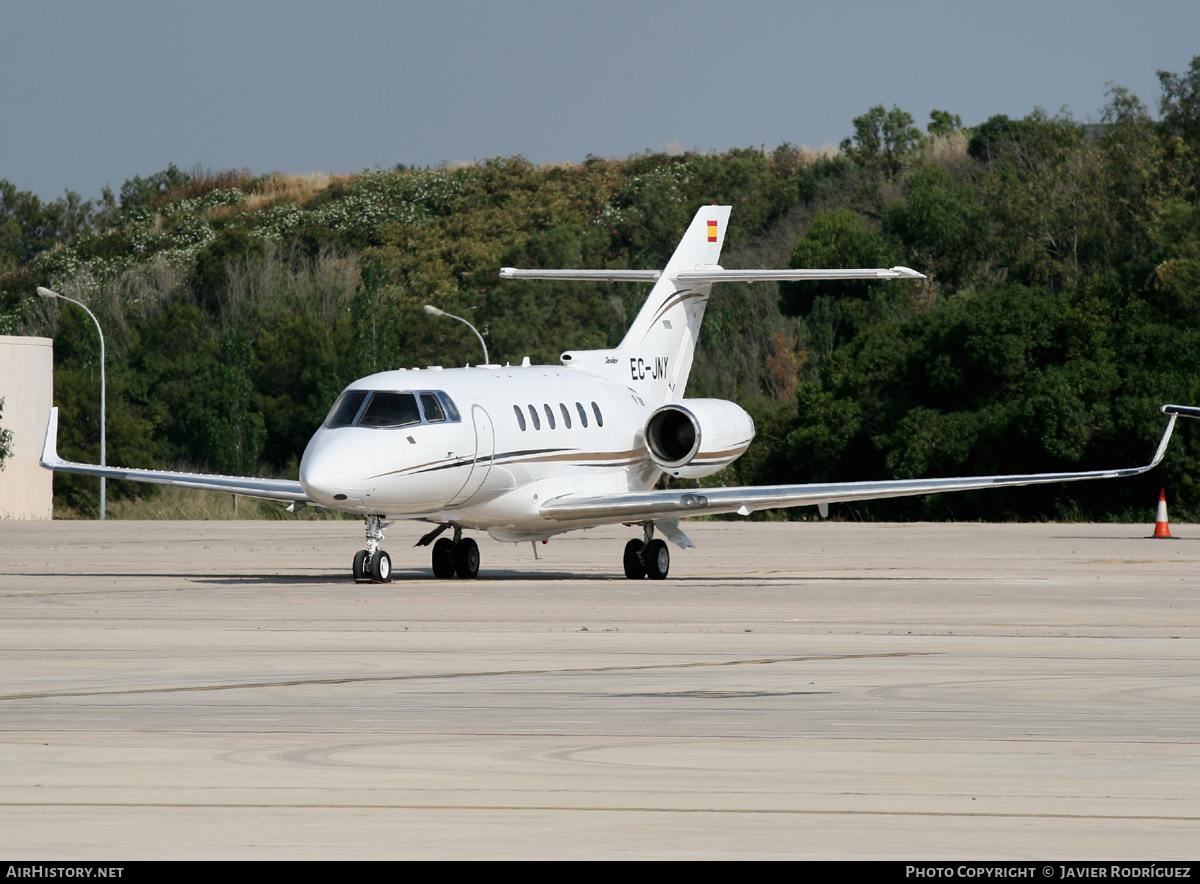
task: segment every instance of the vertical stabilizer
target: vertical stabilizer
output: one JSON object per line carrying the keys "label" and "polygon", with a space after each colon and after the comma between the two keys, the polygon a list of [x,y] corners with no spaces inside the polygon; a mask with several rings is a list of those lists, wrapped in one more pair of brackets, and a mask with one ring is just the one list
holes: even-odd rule
{"label": "vertical stabilizer", "polygon": [[675,275],[683,271],[717,270],[731,206],[703,206],[697,213],[624,338],[616,349],[600,351],[575,351],[563,354],[563,363],[629,386],[649,404],[656,405],[683,398],[712,283],[708,281],[681,282]]}

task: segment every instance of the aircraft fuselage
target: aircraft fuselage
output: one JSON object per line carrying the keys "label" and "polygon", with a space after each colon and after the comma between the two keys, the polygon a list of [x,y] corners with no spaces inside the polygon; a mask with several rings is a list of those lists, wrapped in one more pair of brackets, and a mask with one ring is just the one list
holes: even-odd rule
{"label": "aircraft fuselage", "polygon": [[[342,511],[391,517],[418,518],[487,530],[499,540],[541,540],[576,526],[572,523],[549,520],[539,515],[539,503],[568,495],[591,496],[649,490],[663,472],[648,456],[642,430],[654,408],[630,389],[572,368],[534,365],[388,371],[362,378],[347,387],[338,403],[346,402],[338,427],[338,404],[309,442],[300,465],[300,483],[313,503]],[[381,416],[371,414],[372,396],[361,402],[354,392],[409,394],[420,408],[412,411],[409,397],[391,397],[391,410]]]}

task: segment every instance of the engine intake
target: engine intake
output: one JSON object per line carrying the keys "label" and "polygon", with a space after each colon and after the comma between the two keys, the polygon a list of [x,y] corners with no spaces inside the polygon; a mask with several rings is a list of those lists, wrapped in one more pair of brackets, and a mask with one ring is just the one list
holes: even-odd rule
{"label": "engine intake", "polygon": [[733,461],[745,451],[754,435],[753,420],[741,407],[731,402],[715,399],[693,399],[670,403],[659,408],[650,416],[643,433],[648,454],[656,465],[675,477],[698,478],[715,473]]}

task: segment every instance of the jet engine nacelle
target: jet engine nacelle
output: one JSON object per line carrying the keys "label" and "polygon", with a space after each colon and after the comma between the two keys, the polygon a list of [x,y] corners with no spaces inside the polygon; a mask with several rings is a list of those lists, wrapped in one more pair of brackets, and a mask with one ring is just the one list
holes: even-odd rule
{"label": "jet engine nacelle", "polygon": [[711,475],[730,463],[744,452],[754,437],[753,419],[738,404],[718,399],[692,399],[670,403],[659,408],[649,417],[644,432],[645,445],[653,462],[673,477],[696,478]]}

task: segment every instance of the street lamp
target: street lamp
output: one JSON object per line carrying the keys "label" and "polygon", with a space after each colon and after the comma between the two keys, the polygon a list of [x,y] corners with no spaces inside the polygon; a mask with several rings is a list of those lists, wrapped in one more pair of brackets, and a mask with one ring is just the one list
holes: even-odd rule
{"label": "street lamp", "polygon": [[483,349],[484,355],[484,360],[483,365],[490,364],[487,348],[482,335],[469,321],[461,317],[450,314],[434,306],[426,304],[424,308],[425,313],[434,316],[445,316],[462,322],[468,326],[475,334],[478,338]]}
{"label": "street lamp", "polygon": [[[47,300],[61,299],[72,302],[80,307],[89,315],[96,326],[100,342],[101,392],[100,415],[100,466],[106,466],[106,393],[105,350],[103,334],[99,323],[94,314],[82,303],[44,287],[38,286],[37,294]],[[100,488],[99,511],[101,520],[106,519],[106,477],[100,476]]]}

